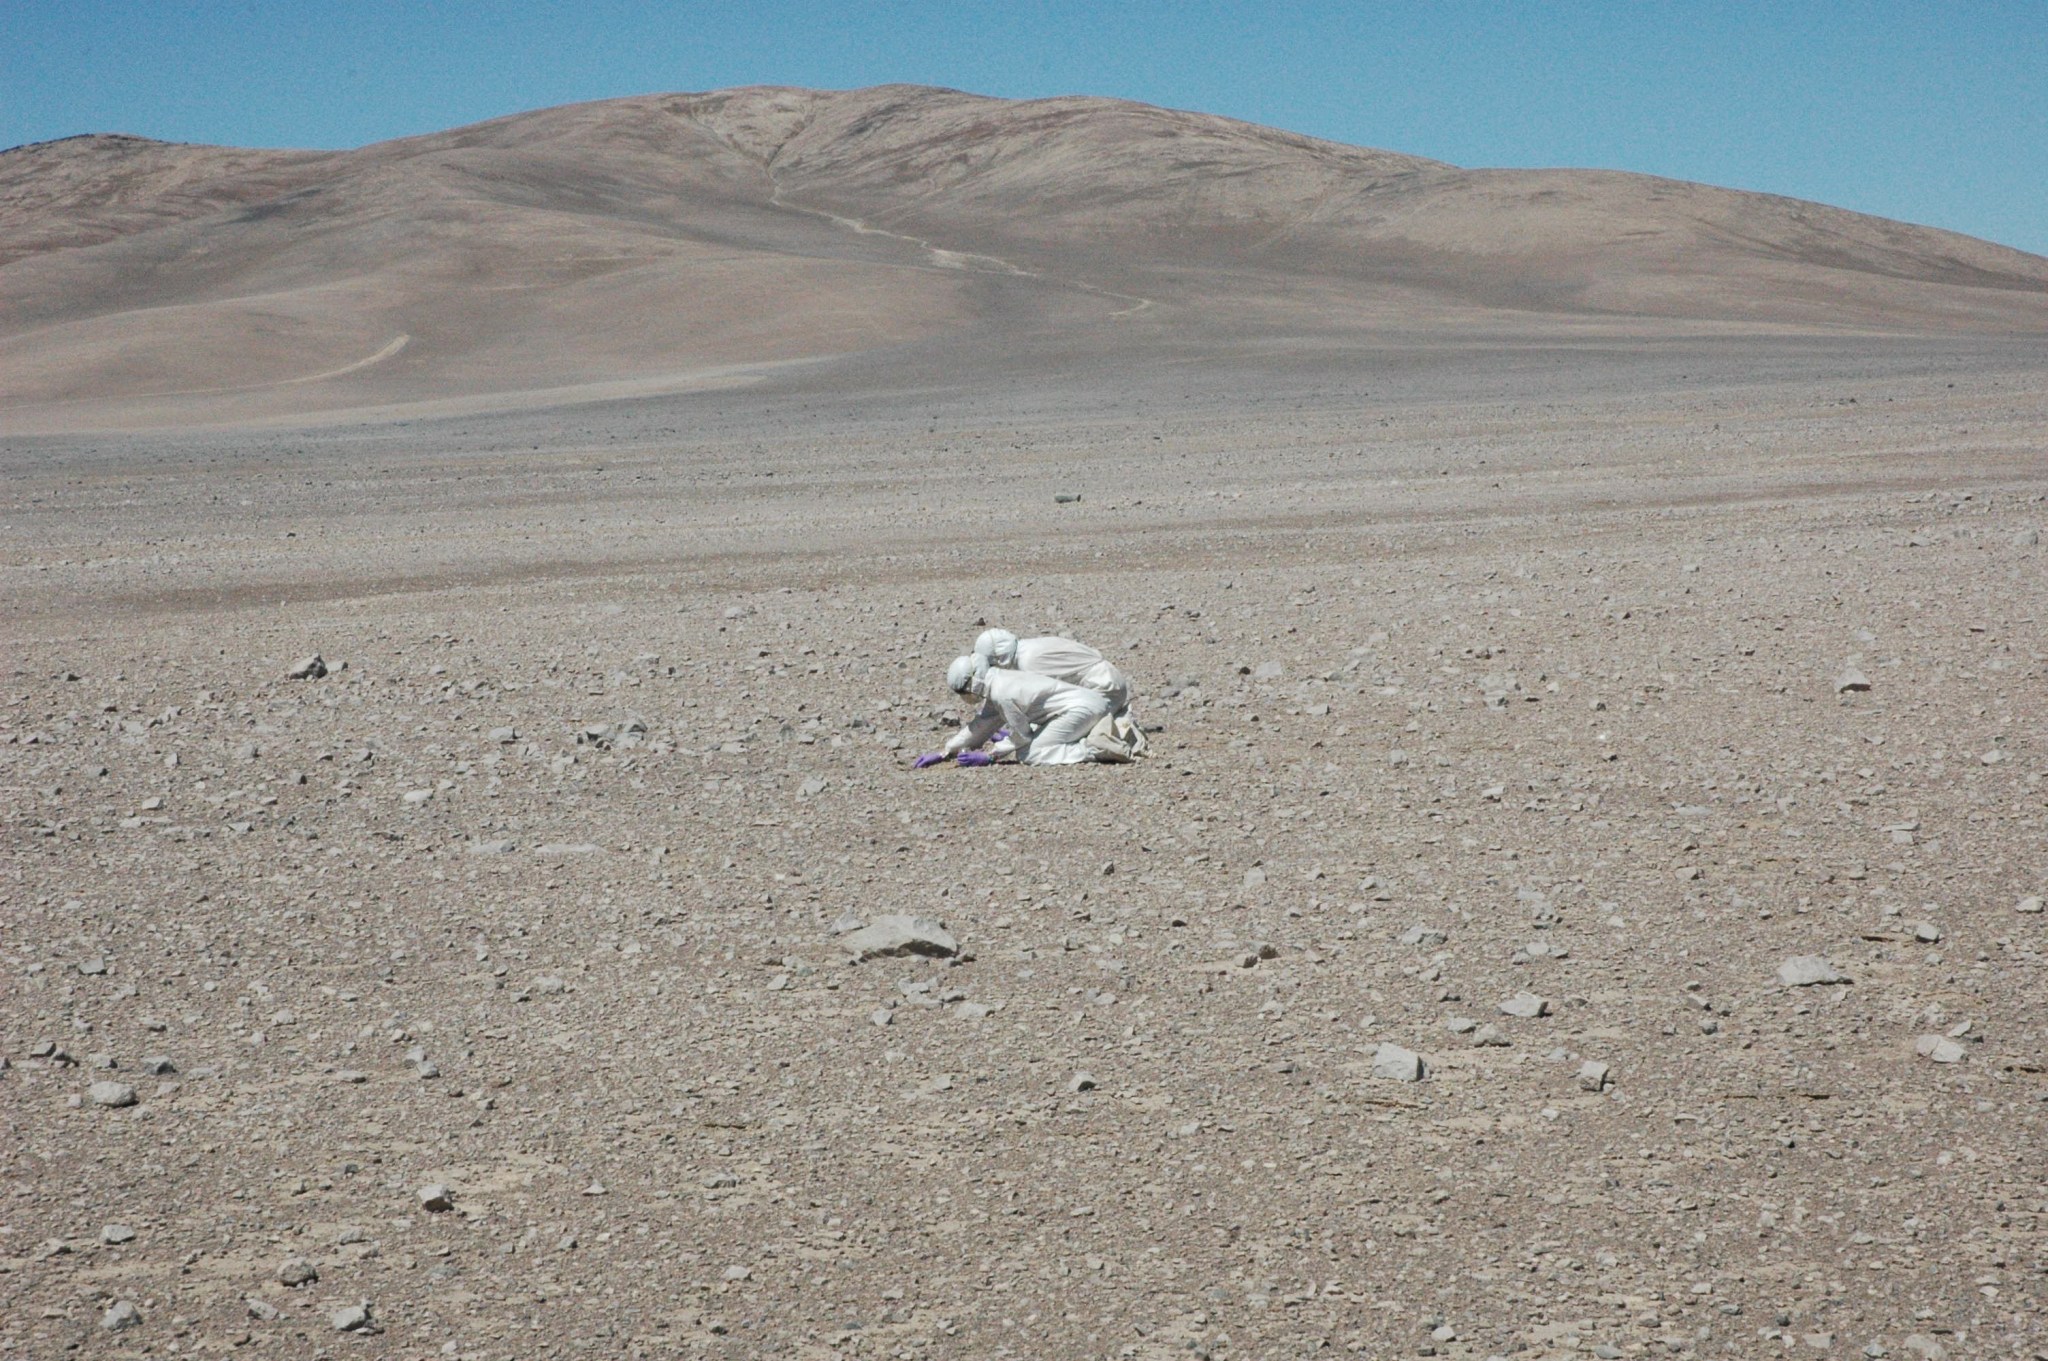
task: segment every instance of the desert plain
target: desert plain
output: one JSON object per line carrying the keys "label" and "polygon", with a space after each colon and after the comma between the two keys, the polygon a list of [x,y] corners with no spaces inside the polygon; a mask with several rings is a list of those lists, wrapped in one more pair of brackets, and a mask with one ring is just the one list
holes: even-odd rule
{"label": "desert plain", "polygon": [[[1591,297],[1558,253],[1459,261],[1493,219],[1464,199],[1390,255],[1396,284],[1306,258],[1143,255],[1129,194],[1096,193],[1074,258],[983,218],[875,226],[839,161],[803,195],[767,181],[655,263],[659,308],[533,265],[534,314],[450,311],[488,271],[397,283],[278,262],[277,211],[212,197],[137,225],[17,195],[7,354],[66,356],[0,380],[0,780],[6,791],[0,934],[0,1355],[387,1357],[2016,1357],[2048,1356],[2048,914],[2048,290],[2048,263],[2013,253],[2007,282],[1788,254],[1683,278],[1652,258],[1625,295]],[[942,672],[987,625],[1082,637],[1131,673],[1153,753],[1131,766],[911,770],[964,716]],[[817,271],[798,322],[780,326],[773,260],[718,264],[716,326],[612,383],[607,318],[661,336],[736,223]],[[859,958],[860,927],[899,914],[942,924],[953,952]],[[852,138],[956,106],[900,90],[859,105]],[[435,326],[491,337],[484,359],[434,348]],[[172,305],[206,319],[164,352]],[[585,106],[637,129],[653,107]],[[1126,147],[1094,105],[1079,126]]]}

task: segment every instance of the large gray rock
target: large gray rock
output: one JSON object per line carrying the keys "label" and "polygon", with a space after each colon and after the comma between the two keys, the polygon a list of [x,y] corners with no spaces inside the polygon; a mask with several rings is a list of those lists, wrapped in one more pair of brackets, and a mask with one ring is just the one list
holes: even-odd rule
{"label": "large gray rock", "polygon": [[1956,1040],[1940,1035],[1929,1034],[1920,1036],[1916,1042],[1916,1053],[1938,1064],[1953,1064],[1962,1062],[1965,1056],[1964,1048]]}
{"label": "large gray rock", "polygon": [[1797,987],[1850,982],[1826,957],[1817,955],[1791,957],[1779,965],[1777,976],[1784,986]]}
{"label": "large gray rock", "polygon": [[135,1089],[128,1084],[115,1081],[99,1081],[91,1084],[88,1090],[89,1099],[96,1105],[112,1108],[134,1106],[138,1099]]}
{"label": "large gray rock", "polygon": [[940,922],[933,919],[902,914],[890,914],[878,918],[870,924],[840,937],[838,944],[860,961],[883,957],[902,957],[916,955],[939,958],[951,957],[958,953],[957,942]]}
{"label": "large gray rock", "polygon": [[1373,1077],[1404,1082],[1420,1081],[1427,1076],[1428,1067],[1422,1056],[1401,1046],[1390,1043],[1380,1043],[1375,1051],[1371,1070]]}
{"label": "large gray rock", "polygon": [[1550,1003],[1545,999],[1529,992],[1520,992],[1498,1003],[1497,1008],[1501,1014],[1523,1019],[1531,1019],[1547,1015],[1550,1011]]}
{"label": "large gray rock", "polygon": [[142,1321],[142,1316],[134,1304],[125,1300],[115,1302],[102,1314],[101,1327],[109,1331],[122,1331],[139,1325]]}
{"label": "large gray rock", "polygon": [[331,1326],[335,1332],[352,1332],[369,1330],[372,1324],[371,1313],[367,1304],[355,1304],[335,1310],[330,1317]]}

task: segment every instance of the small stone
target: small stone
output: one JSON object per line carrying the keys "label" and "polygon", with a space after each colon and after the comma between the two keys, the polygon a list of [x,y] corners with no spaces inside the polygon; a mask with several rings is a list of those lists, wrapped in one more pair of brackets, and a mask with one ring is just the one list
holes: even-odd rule
{"label": "small stone", "polygon": [[297,661],[286,673],[288,679],[298,680],[323,678],[329,674],[329,668],[320,655],[314,654]]}
{"label": "small stone", "polygon": [[99,1081],[91,1084],[88,1090],[89,1099],[96,1105],[111,1108],[121,1108],[135,1105],[138,1099],[135,1089],[127,1084],[114,1081]]}
{"label": "small stone", "polygon": [[2039,896],[2029,896],[2020,899],[2016,905],[2015,910],[2023,914],[2042,914],[2044,910],[2044,899]]}
{"label": "small stone", "polygon": [[309,1284],[319,1279],[319,1274],[314,1264],[308,1259],[300,1257],[286,1260],[277,1268],[276,1277],[280,1284],[290,1287],[296,1287]]}
{"label": "small stone", "polygon": [[1825,956],[1809,955],[1789,958],[1780,964],[1776,976],[1785,987],[1801,987],[1849,982]]}
{"label": "small stone", "polygon": [[1527,992],[1520,992],[1497,1004],[1498,1011],[1507,1016],[1525,1019],[1531,1019],[1548,1015],[1551,1009],[1548,1000]]}
{"label": "small stone", "polygon": [[474,842],[469,845],[468,853],[472,855],[487,856],[505,855],[516,849],[515,842],[500,838]]}
{"label": "small stone", "polygon": [[840,938],[839,944],[861,962],[881,957],[903,957],[913,955],[944,958],[958,954],[958,944],[941,923],[933,919],[902,914],[890,914],[879,917],[870,925],[848,933]]}
{"label": "small stone", "polygon": [[1267,878],[1266,873],[1262,868],[1254,867],[1245,871],[1242,877],[1243,887],[1247,890],[1254,890],[1263,886]]}
{"label": "small stone", "polygon": [[1454,1016],[1446,1019],[1446,1028],[1453,1034],[1463,1035],[1472,1033],[1478,1029],[1480,1023],[1473,1018],[1458,1016]]}
{"label": "small stone", "polygon": [[835,936],[848,934],[862,929],[867,923],[856,913],[850,909],[841,914],[828,930]]}
{"label": "small stone", "polygon": [[119,1245],[133,1241],[136,1236],[135,1230],[127,1226],[118,1224],[108,1224],[101,1229],[100,1238],[104,1244]]}
{"label": "small stone", "polygon": [[1400,944],[1410,946],[1433,947],[1447,943],[1447,934],[1442,930],[1415,925],[1402,932],[1397,939]]}
{"label": "small stone", "polygon": [[104,957],[94,956],[81,961],[76,966],[78,972],[83,975],[90,976],[105,975],[109,969]]}
{"label": "small stone", "polygon": [[1097,1087],[1097,1080],[1092,1074],[1086,1071],[1079,1071],[1069,1081],[1067,1085],[1069,1091],[1077,1093],[1093,1090]]}
{"label": "small stone", "polygon": [[138,1326],[142,1321],[142,1316],[134,1304],[125,1300],[116,1302],[103,1313],[100,1326],[107,1331],[122,1331]]}
{"label": "small stone", "polygon": [[1480,1025],[1471,1035],[1470,1044],[1474,1047],[1508,1047],[1511,1041],[1493,1025]]}
{"label": "small stone", "polygon": [[1281,679],[1285,674],[1285,669],[1282,664],[1274,661],[1267,661],[1259,664],[1252,672],[1252,679],[1257,682],[1265,682]]}
{"label": "small stone", "polygon": [[1936,1063],[1951,1064],[1962,1062],[1965,1056],[1965,1049],[1955,1040],[1941,1035],[1927,1034],[1919,1037],[1916,1043],[1916,1053]]}
{"label": "small stone", "polygon": [[605,1196],[609,1194],[608,1188],[598,1181],[593,1181],[590,1185],[583,1189],[582,1194],[586,1196],[597,1197]]}
{"label": "small stone", "polygon": [[1836,678],[1832,686],[1836,693],[1857,692],[1869,691],[1872,687],[1870,681],[1854,663],[1846,665]]}
{"label": "small stone", "polygon": [[252,1296],[244,1298],[245,1307],[250,1317],[262,1321],[276,1320],[279,1313],[276,1307],[259,1297]]}
{"label": "small stone", "polygon": [[994,1009],[990,1005],[968,1001],[962,1001],[955,1008],[954,1013],[958,1018],[966,1020],[980,1020],[991,1014]]}
{"label": "small stone", "polygon": [[1611,1071],[1608,1064],[1594,1060],[1587,1060],[1580,1067],[1577,1076],[1580,1087],[1584,1090],[1594,1092],[1604,1091],[1611,1081]]}
{"label": "small stone", "polygon": [[534,979],[529,985],[528,991],[535,995],[547,996],[558,995],[567,991],[566,981],[556,976],[544,976]]}
{"label": "small stone", "polygon": [[733,1265],[727,1267],[722,1274],[723,1279],[729,1282],[737,1282],[749,1279],[751,1275],[751,1270],[743,1265]]}
{"label": "small stone", "polygon": [[800,786],[798,792],[800,797],[809,798],[822,793],[828,787],[828,783],[824,778],[812,777],[804,780]]}
{"label": "small stone", "polygon": [[164,1056],[150,1056],[142,1060],[142,1071],[147,1075],[160,1077],[172,1075],[178,1071],[172,1060]]}
{"label": "small stone", "polygon": [[454,1201],[450,1190],[445,1184],[435,1183],[421,1187],[416,1194],[418,1202],[423,1209],[432,1212],[444,1212],[454,1210]]}
{"label": "small stone", "polygon": [[1405,1082],[1421,1081],[1429,1070],[1422,1056],[1401,1046],[1390,1043],[1380,1043],[1375,1051],[1371,1070],[1373,1077]]}
{"label": "small stone", "polygon": [[870,1023],[878,1027],[887,1027],[893,1023],[894,1013],[892,1008],[884,1006],[876,1009],[869,1014]]}
{"label": "small stone", "polygon": [[2015,532],[2012,542],[2015,547],[2029,547],[2036,546],[2040,540],[2039,530],[2033,527],[2025,527]]}
{"label": "small stone", "polygon": [[356,1304],[337,1309],[330,1315],[330,1325],[335,1332],[352,1332],[367,1330],[371,1323],[371,1314],[367,1304]]}
{"label": "small stone", "polygon": [[518,734],[515,728],[507,726],[492,728],[487,735],[489,740],[500,745],[508,745],[514,743],[518,740]]}
{"label": "small stone", "polygon": [[1915,926],[1914,937],[1917,942],[1930,944],[1939,942],[1942,938],[1942,931],[1932,923],[1923,922]]}

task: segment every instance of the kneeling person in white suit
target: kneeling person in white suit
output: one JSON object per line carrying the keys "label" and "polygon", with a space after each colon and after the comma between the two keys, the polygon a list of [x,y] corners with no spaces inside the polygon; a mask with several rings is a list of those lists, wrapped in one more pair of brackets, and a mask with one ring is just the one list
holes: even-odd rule
{"label": "kneeling person in white suit", "polygon": [[[962,764],[984,764],[1010,755],[1026,765],[1063,765],[1101,761],[1105,754],[1087,740],[1092,729],[1110,714],[1109,700],[1099,692],[1031,673],[990,668],[985,659],[970,655],[956,659],[948,669],[947,682],[953,692],[982,699],[980,711],[949,740],[942,751],[919,757],[915,763],[919,769],[958,755]],[[1004,726],[1010,734],[986,753],[979,750]]]}

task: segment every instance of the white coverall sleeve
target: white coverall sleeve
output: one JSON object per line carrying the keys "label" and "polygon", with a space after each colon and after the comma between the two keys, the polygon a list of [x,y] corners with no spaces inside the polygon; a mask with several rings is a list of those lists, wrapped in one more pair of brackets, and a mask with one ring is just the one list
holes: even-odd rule
{"label": "white coverall sleeve", "polygon": [[1003,724],[1004,710],[991,700],[985,700],[980,711],[945,744],[944,754],[950,757],[965,751],[976,750],[985,745]]}
{"label": "white coverall sleeve", "polygon": [[1000,744],[1016,754],[1020,760],[1028,760],[1028,753],[1033,737],[1033,732],[1030,717],[1026,709],[1014,699],[1006,697],[998,701],[992,700],[992,704],[1000,704],[998,709],[1010,734],[1005,744]]}

